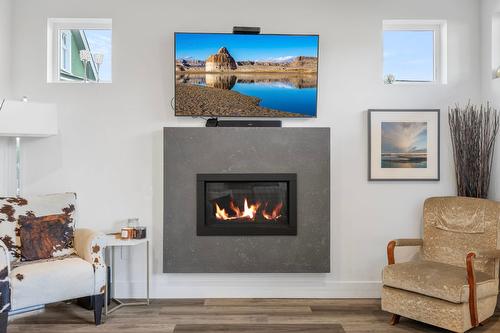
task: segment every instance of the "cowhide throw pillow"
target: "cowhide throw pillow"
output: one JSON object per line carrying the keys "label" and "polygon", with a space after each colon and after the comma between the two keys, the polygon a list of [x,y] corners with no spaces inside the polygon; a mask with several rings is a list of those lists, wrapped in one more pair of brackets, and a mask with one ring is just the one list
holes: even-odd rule
{"label": "cowhide throw pillow", "polygon": [[21,261],[29,261],[52,258],[71,254],[75,252],[73,246],[73,229],[68,220],[67,215],[61,214],[38,217],[34,216],[19,216],[21,249]]}
{"label": "cowhide throw pillow", "polygon": [[21,260],[21,248],[19,216],[45,216],[61,214],[66,215],[71,226],[74,230],[77,222],[76,197],[76,193],[61,193],[54,194],[24,197],[25,198],[15,197],[8,197],[0,198],[0,239],[9,251],[11,262],[17,262]]}

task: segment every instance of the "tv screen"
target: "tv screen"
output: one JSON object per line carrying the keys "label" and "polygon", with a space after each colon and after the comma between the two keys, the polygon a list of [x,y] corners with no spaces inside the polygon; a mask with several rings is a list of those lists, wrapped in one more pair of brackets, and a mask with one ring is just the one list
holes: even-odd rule
{"label": "tv screen", "polygon": [[319,35],[272,35],[268,34],[254,35],[215,33],[175,33],[175,115],[180,116],[234,117],[315,117],[317,109],[317,84]]}

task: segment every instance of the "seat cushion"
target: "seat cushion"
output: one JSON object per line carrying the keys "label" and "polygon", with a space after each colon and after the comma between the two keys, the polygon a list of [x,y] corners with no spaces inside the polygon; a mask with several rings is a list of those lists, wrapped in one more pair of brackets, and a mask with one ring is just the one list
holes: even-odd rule
{"label": "seat cushion", "polygon": [[[469,289],[467,282],[467,276],[466,269],[461,267],[436,262],[426,261],[414,261],[386,266],[383,271],[383,285],[413,292],[455,303],[468,303]],[[477,294],[479,299],[498,294],[498,281],[484,273],[476,271]]]}
{"label": "seat cushion", "polygon": [[66,300],[80,297],[93,295],[94,287],[94,271],[92,265],[88,262],[78,257],[71,257],[63,259],[56,259],[49,261],[32,262],[24,264],[13,269],[10,274],[12,297],[12,308],[14,309]]}

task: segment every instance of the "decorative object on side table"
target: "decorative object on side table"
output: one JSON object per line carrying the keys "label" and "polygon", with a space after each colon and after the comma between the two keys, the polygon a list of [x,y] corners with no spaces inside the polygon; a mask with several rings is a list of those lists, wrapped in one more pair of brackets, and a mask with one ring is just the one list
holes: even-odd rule
{"label": "decorative object on side table", "polygon": [[[110,259],[111,276],[112,286],[111,291],[112,295],[110,301],[118,304],[112,308],[108,309],[108,299],[105,303],[105,312],[106,316],[111,313],[125,306],[150,305],[149,292],[150,287],[149,246],[149,240],[145,238],[141,239],[122,239],[120,233],[116,234],[110,234],[106,235],[106,249],[108,256]],[[140,245],[145,243],[146,253],[146,301],[128,302],[126,303],[114,297],[116,287],[114,257],[115,247],[133,246]]]}
{"label": "decorative object on side table", "polygon": [[440,174],[440,110],[368,110],[368,146],[369,180],[405,180],[409,181],[424,180],[439,180]]}
{"label": "decorative object on side table", "polygon": [[460,107],[458,104],[454,107],[449,109],[449,121],[455,166],[455,170],[457,186],[457,194],[461,196],[483,198],[487,198],[489,189],[496,137],[499,129],[500,116],[498,111],[492,108],[490,104],[477,106],[473,105],[469,102],[465,107]]}
{"label": "decorative object on side table", "polygon": [[127,226],[121,228],[120,238],[123,239],[142,239],[146,238],[146,227],[140,226],[139,225],[139,219],[137,218],[130,218],[127,222]]}

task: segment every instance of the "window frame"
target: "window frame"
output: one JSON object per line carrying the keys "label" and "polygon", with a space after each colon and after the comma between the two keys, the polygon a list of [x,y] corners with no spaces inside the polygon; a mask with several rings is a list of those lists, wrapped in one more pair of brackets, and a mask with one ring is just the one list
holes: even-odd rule
{"label": "window frame", "polygon": [[447,22],[444,20],[383,20],[382,41],[382,77],[385,81],[385,75],[384,71],[385,63],[383,55],[384,53],[384,33],[387,31],[409,31],[407,32],[429,31],[433,32],[433,81],[422,81],[398,80],[386,85],[415,84],[419,85],[424,84],[447,84]]}
{"label": "window frame", "polygon": [[[61,30],[63,31],[60,35],[60,47],[59,49],[61,54],[59,56],[59,69],[62,70],[66,71],[71,73],[72,67],[71,57],[72,45],[72,38],[71,31],[69,30]],[[66,41],[67,43],[66,48],[64,47],[63,38],[65,35],[66,37]],[[62,66],[66,57],[68,58],[67,61],[67,67]],[[67,54],[63,54],[65,50]]]}
{"label": "window frame", "polygon": [[[65,80],[60,76],[61,52],[61,45],[60,30],[112,30],[112,19],[102,18],[49,18],[47,25],[47,83],[86,83],[82,81]],[[95,83],[112,83],[112,76],[110,81],[92,82]],[[112,49],[110,54],[113,54]]]}

